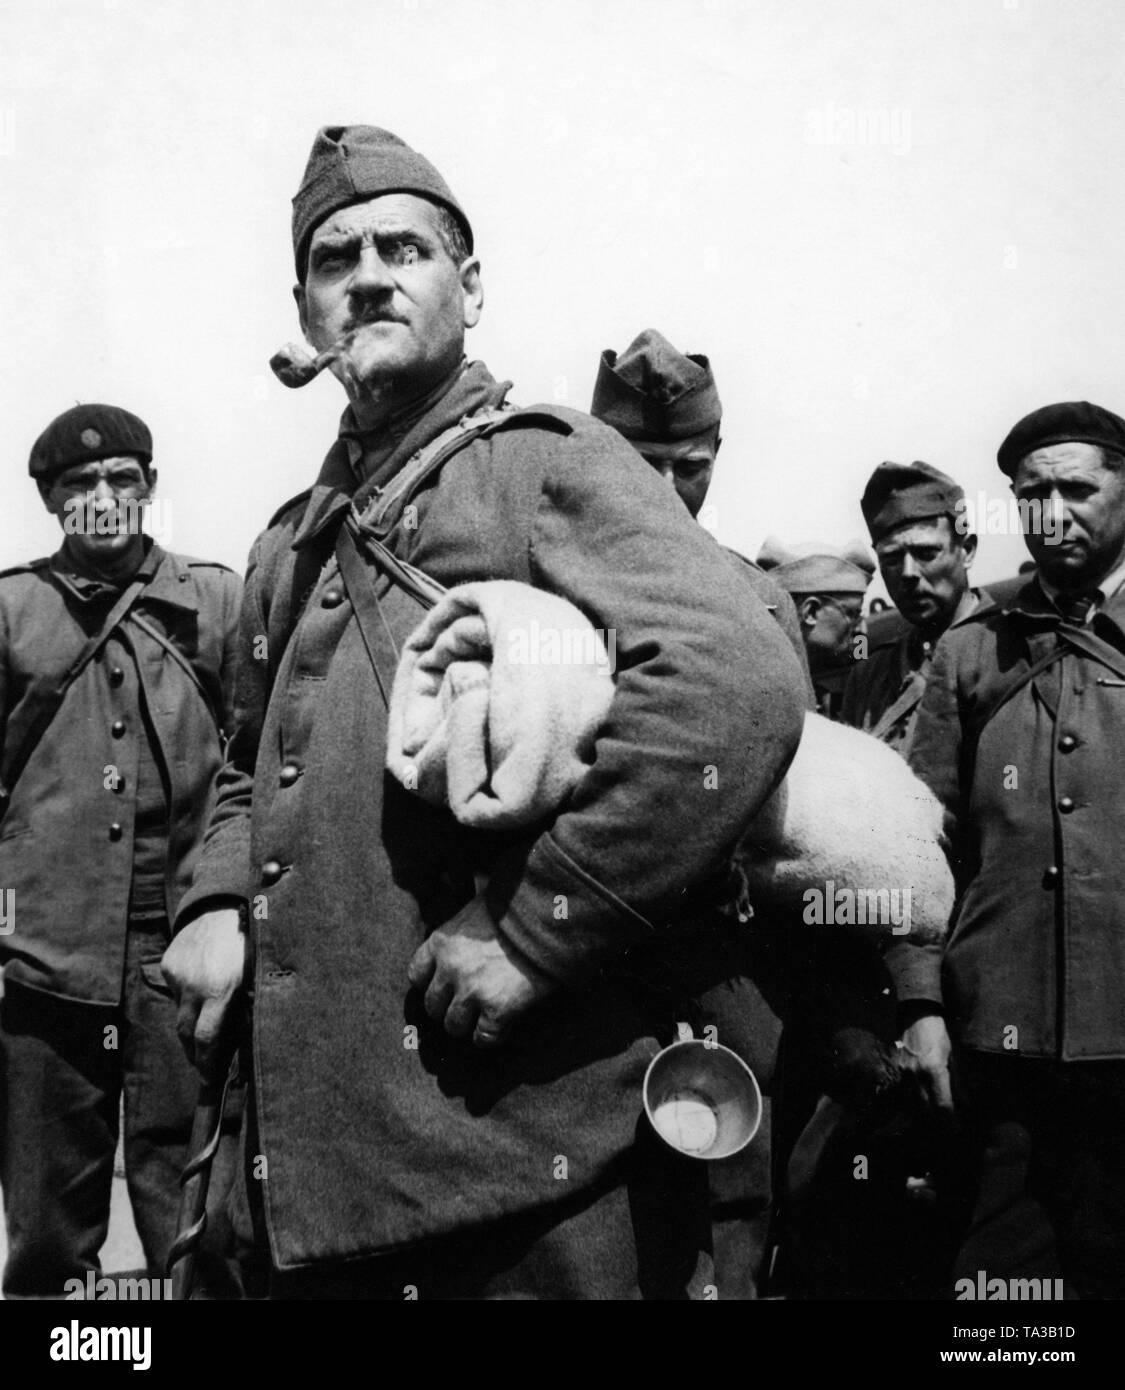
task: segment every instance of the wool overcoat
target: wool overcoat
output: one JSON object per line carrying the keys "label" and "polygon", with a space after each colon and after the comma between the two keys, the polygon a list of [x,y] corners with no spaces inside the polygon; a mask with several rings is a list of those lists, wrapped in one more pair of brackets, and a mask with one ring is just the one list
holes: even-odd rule
{"label": "wool overcoat", "polygon": [[[1111,664],[1065,645],[1060,659],[1009,694],[1033,663],[1058,648],[1058,615],[1033,579],[1005,604],[987,605],[944,636],[936,649],[909,762],[943,802],[961,894],[944,954],[944,992],[954,1038],[966,1047],[1003,1055],[1068,1061],[1125,1058],[1125,857],[1120,850],[1125,798],[1119,751],[1125,744],[1125,682]],[[1107,601],[1087,630],[1125,667],[1125,593]]]}
{"label": "wool overcoat", "polygon": [[[152,543],[139,572],[148,582],[124,621],[70,687],[54,719],[39,740],[16,782],[0,827],[0,889],[11,890],[15,929],[0,935],[0,954],[9,980],[80,1001],[111,1005],[120,1002],[133,860],[135,799],[139,741],[147,731],[169,803],[164,902],[170,921],[189,883],[214,799],[214,778],[223,762],[220,726],[231,727],[241,580],[223,565],[169,553]],[[74,574],[62,550],[53,557],[16,567],[0,577],[0,742],[14,739],[46,687],[55,686],[108,616],[119,590]]]}
{"label": "wool overcoat", "polygon": [[[367,505],[371,486],[357,488],[342,440],[328,453],[315,488],[282,509],[252,548],[243,611],[237,724],[216,810],[180,926],[216,900],[247,900],[254,952],[254,1085],[265,1211],[273,1261],[281,1269],[374,1254],[550,1204],[616,1178],[633,1160],[645,1067],[673,1031],[675,981],[658,980],[662,934],[691,932],[692,916],[669,929],[693,888],[723,867],[739,834],[783,776],[800,737],[805,699],[799,662],[774,618],[665,483],[613,431],[575,410],[547,407],[525,411],[463,448],[398,502],[384,530],[387,546],[444,585],[502,577],[565,596],[601,630],[615,633],[616,692],[589,770],[555,820],[515,836],[471,832],[385,775],[386,706],[333,551],[346,512]],[[518,1021],[504,1045],[483,1052],[429,1021],[407,979],[408,961],[428,933],[455,917],[491,923],[559,987]],[[498,405],[507,390],[475,362],[396,444],[388,475],[466,414]],[[395,653],[423,615],[413,597],[372,569],[386,634],[378,658],[393,675]]]}

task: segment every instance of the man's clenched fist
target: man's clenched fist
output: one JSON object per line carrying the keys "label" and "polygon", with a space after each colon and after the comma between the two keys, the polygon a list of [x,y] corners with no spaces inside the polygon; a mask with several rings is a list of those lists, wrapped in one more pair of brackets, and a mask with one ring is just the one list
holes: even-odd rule
{"label": "man's clenched fist", "polygon": [[407,971],[411,985],[425,990],[424,1005],[428,1017],[444,1023],[445,1030],[454,1037],[471,1036],[475,1045],[486,1048],[501,1041],[513,1022],[535,1002],[552,992],[557,985],[500,936],[482,903],[477,899],[449,922],[434,931],[414,954]]}
{"label": "man's clenched fist", "polygon": [[223,908],[203,914],[187,925],[174,939],[162,959],[162,971],[169,986],[179,997],[177,1032],[190,1060],[205,1077],[214,1077],[225,1065],[221,1041],[225,1021],[236,994],[242,984],[246,958],[246,938],[237,908]]}

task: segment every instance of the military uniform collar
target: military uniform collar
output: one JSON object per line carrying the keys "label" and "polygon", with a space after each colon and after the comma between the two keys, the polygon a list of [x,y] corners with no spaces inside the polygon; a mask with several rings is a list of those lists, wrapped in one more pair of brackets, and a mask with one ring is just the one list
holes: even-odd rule
{"label": "military uniform collar", "polygon": [[919,666],[932,655],[933,651],[944,632],[956,627],[967,621],[981,607],[981,595],[979,590],[970,588],[962,594],[948,627],[936,635],[929,635],[921,628],[913,627],[907,635],[906,644],[914,665]]}
{"label": "military uniform collar", "polygon": [[372,453],[387,458],[391,456],[395,447],[409,432],[456,384],[467,369],[467,361],[463,356],[458,366],[426,394],[390,416],[383,426],[364,430],[358,425],[351,403],[346,407],[340,420],[339,437],[344,443],[355,485],[360,486],[372,475],[366,461]]}
{"label": "military uniform collar", "polygon": [[[1039,575],[1036,574],[1015,594],[1008,604],[997,610],[1005,615],[1014,614],[1035,622],[1058,623],[1059,613]],[[1125,568],[1109,574],[1098,588],[1101,600],[1095,614],[1111,618],[1121,628],[1125,623]]]}
{"label": "military uniform collar", "polygon": [[198,611],[198,604],[191,578],[190,568],[178,557],[165,552],[155,541],[148,539],[146,553],[138,569],[117,583],[78,573],[62,546],[49,560],[49,570],[58,583],[82,604],[92,603],[120,593],[138,578],[146,580],[145,599],[163,602],[190,611]]}
{"label": "military uniform collar", "polygon": [[[482,362],[467,363],[422,403],[421,414],[417,413],[418,402],[410,413],[399,417],[399,429],[405,422],[405,432],[395,436],[388,459],[397,463],[389,477],[414,453],[466,415],[501,402],[510,388],[511,382],[496,382]],[[357,478],[353,465],[354,442],[345,431],[348,420],[355,421],[348,406],[341,421],[341,433],[328,451],[291,544],[293,550],[305,546],[350,507],[354,497],[358,505],[372,494]]]}
{"label": "military uniform collar", "polygon": [[[1103,578],[1099,584],[1089,591],[1097,595],[1097,605],[1100,609],[1113,597],[1117,595],[1125,581],[1125,561]],[[1048,581],[1040,572],[1037,577],[1040,588],[1052,604],[1056,604],[1059,596],[1062,591]]]}

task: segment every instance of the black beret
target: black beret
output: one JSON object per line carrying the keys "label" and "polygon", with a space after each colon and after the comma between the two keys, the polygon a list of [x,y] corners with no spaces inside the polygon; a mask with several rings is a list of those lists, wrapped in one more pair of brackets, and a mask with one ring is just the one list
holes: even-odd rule
{"label": "black beret", "polygon": [[33,478],[43,479],[83,463],[113,457],[133,457],[148,465],[152,457],[152,438],[149,429],[139,417],[119,407],[105,404],[91,403],[76,406],[61,414],[48,425],[32,447],[29,460],[29,473]]}
{"label": "black beret", "polygon": [[1013,476],[1021,460],[1035,450],[1057,444],[1071,442],[1087,443],[1125,454],[1125,420],[1103,408],[1085,401],[1060,403],[1043,407],[1024,417],[1011,430],[998,451],[997,458],[1000,467],[1008,476]]}
{"label": "black beret", "polygon": [[707,356],[682,354],[655,329],[643,330],[620,356],[608,349],[601,356],[590,413],[628,438],[649,441],[677,441],[717,425],[721,418],[721,404]]}
{"label": "black beret", "polygon": [[469,220],[440,174],[430,162],[393,133],[370,125],[323,127],[315,138],[299,191],[293,199],[292,235],[298,281],[304,283],[309,245],[315,228],[335,211],[359,202],[388,193],[408,193],[429,199],[446,207],[460,223],[469,251],[473,250],[473,235]]}
{"label": "black beret", "polygon": [[963,489],[944,472],[922,461],[916,461],[908,465],[885,461],[877,467],[869,479],[860,502],[861,509],[874,543],[894,529],[908,522],[945,515],[956,517],[964,497]]}

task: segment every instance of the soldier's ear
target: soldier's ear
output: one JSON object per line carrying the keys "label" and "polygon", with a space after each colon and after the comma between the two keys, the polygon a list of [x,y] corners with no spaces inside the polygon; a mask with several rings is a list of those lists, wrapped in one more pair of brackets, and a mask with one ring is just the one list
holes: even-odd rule
{"label": "soldier's ear", "polygon": [[307,299],[304,284],[295,284],[293,288],[293,294],[297,307],[300,326],[303,335],[307,336]]}
{"label": "soldier's ear", "polygon": [[146,478],[148,487],[148,495],[150,496],[155,492],[158,480],[158,470],[150,464],[144,468]]}
{"label": "soldier's ear", "polygon": [[963,538],[962,546],[963,554],[963,562],[966,569],[970,568],[975,558],[978,545],[978,537],[974,534],[970,533]]}
{"label": "soldier's ear", "polygon": [[815,596],[808,596],[801,603],[798,608],[799,621],[801,626],[811,628],[815,627],[821,605],[820,599]]}
{"label": "soldier's ear", "polygon": [[480,273],[480,259],[472,255],[463,262],[458,272],[463,294],[463,321],[466,329],[475,327],[481,316],[484,300],[483,286]]}

